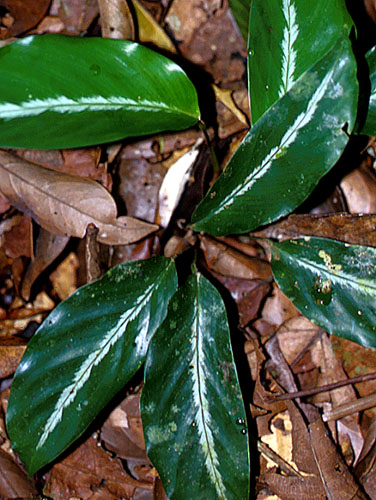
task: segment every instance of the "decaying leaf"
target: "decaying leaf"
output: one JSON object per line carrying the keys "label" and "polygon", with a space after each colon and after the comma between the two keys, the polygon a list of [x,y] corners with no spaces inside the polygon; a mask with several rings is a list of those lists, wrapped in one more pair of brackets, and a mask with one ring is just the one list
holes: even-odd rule
{"label": "decaying leaf", "polygon": [[127,1],[123,0],[98,0],[102,32],[102,36],[108,38],[127,40],[134,40],[135,33],[133,19]]}
{"label": "decaying leaf", "polygon": [[139,38],[140,42],[153,42],[156,46],[173,53],[177,53],[175,47],[170,38],[138,0],[132,0],[136,15],[137,18]]}
{"label": "decaying leaf", "polygon": [[254,233],[257,236],[277,239],[279,241],[307,236],[324,237],[338,240],[353,244],[368,246],[376,246],[376,215],[356,215],[344,213],[330,215],[293,214],[280,222],[275,223],[258,232]]}
{"label": "decaying leaf", "polygon": [[23,0],[1,0],[0,5],[1,9],[0,14],[0,39],[3,39],[16,36],[30,29],[39,22],[46,12],[50,3],[50,0],[35,0],[31,1]]}
{"label": "decaying leaf", "polygon": [[9,499],[23,497],[28,497],[36,493],[36,489],[32,481],[28,478],[26,474],[10,455],[4,451],[0,449],[0,468],[1,472],[0,479],[0,498]]}
{"label": "decaying leaf", "polygon": [[267,280],[271,278],[271,271],[269,263],[259,258],[247,256],[232,248],[228,247],[222,243],[208,236],[202,236],[200,244],[201,248],[204,252],[205,258],[209,268],[221,274],[238,278],[247,279],[260,279]]}
{"label": "decaying leaf", "polygon": [[34,219],[45,229],[55,234],[68,235],[83,238],[88,224],[93,223],[99,230],[97,240],[106,244],[126,244],[139,240],[157,229],[157,226],[149,224],[127,216],[117,217],[117,211],[115,201],[106,189],[92,180],[56,172],[24,160],[4,151],[0,151],[0,184],[2,193],[8,198],[11,203],[21,210],[31,213]]}
{"label": "decaying leaf", "polygon": [[113,458],[100,447],[95,437],[91,437],[61,462],[54,466],[48,476],[47,483],[44,489],[44,493],[55,498],[67,498],[76,497],[91,500],[105,499],[110,500],[117,500],[121,498],[131,498],[145,490],[149,492],[152,499],[153,481],[137,481],[124,471],[120,460]]}

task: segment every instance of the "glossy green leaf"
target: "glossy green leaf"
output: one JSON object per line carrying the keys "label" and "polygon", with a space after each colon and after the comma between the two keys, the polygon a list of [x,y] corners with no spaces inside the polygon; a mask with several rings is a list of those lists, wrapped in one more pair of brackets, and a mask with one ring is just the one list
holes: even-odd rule
{"label": "glossy green leaf", "polygon": [[243,500],[248,498],[249,470],[248,443],[244,408],[230,344],[229,333],[224,305],[218,291],[202,276],[197,274],[190,277],[186,283],[171,300],[166,320],[154,335],[147,354],[145,386],[141,398],[141,409],[147,452],[160,475],[167,494],[171,500]]}
{"label": "glossy green leaf", "polygon": [[348,136],[342,129],[347,124],[347,132],[352,130],[356,114],[358,90],[355,61],[348,38],[344,36],[319,62],[303,75],[296,83],[257,123],[247,135],[231,159],[225,170],[192,215],[195,231],[204,231],[217,235],[250,231],[291,212],[305,200],[320,180],[334,165],[342,153],[348,141]]}
{"label": "glossy green leaf", "polygon": [[164,130],[178,130],[188,128],[197,122],[199,115],[196,91],[183,70],[170,60],[138,44],[125,41],[95,38],[80,38],[57,35],[27,37],[0,49],[0,145],[11,147],[44,148],[67,148],[114,141],[130,136],[149,134]]}
{"label": "glossy green leaf", "polygon": [[333,45],[344,31],[349,32],[352,25],[352,20],[346,8],[345,0],[316,0],[312,3],[305,0],[278,0],[274,1],[254,0],[251,7],[248,46],[249,53],[248,64],[248,70],[252,124],[256,123],[269,107],[287,92],[303,73],[320,60]]}
{"label": "glossy green leaf", "polygon": [[312,237],[295,240],[288,240],[281,243],[272,243],[272,268],[275,279],[279,287],[294,303],[297,308],[312,321],[330,333],[354,341],[366,347],[376,347],[376,313],[375,309],[376,293],[376,248],[356,245],[352,245],[329,239]]}
{"label": "glossy green leaf", "polygon": [[56,457],[72,443],[88,426],[99,412],[124,385],[144,361],[150,338],[166,316],[168,301],[176,289],[177,283],[174,261],[163,258],[154,258],[146,261],[125,263],[110,270],[102,279],[81,288],[72,296],[57,306],[44,322],[30,342],[13,380],[7,416],[7,427],[14,449],[17,450],[29,473],[33,473]]}
{"label": "glossy green leaf", "polygon": [[241,33],[245,41],[247,41],[248,37],[249,20],[249,16],[252,0],[229,0],[229,4],[233,15]]}
{"label": "glossy green leaf", "polygon": [[366,54],[366,58],[369,70],[370,84],[371,84],[370,95],[367,114],[366,119],[364,124],[359,132],[360,133],[372,136],[376,136],[376,45]]}

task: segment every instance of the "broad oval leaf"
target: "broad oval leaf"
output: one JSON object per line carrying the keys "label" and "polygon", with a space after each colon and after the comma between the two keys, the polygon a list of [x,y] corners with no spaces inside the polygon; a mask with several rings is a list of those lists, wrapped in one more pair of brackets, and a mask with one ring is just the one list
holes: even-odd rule
{"label": "broad oval leaf", "polygon": [[340,40],[322,60],[305,73],[296,83],[257,123],[246,136],[233,156],[225,170],[196,209],[192,217],[195,231],[204,231],[217,235],[250,231],[290,213],[307,198],[319,181],[336,163],[348,141],[348,135],[342,129],[347,124],[347,132],[352,130],[356,114],[358,89],[356,74],[356,65],[349,40],[345,37]]}
{"label": "broad oval leaf", "polygon": [[125,384],[140,366],[144,360],[150,339],[166,315],[168,302],[176,289],[177,283],[174,261],[160,257],[142,261],[122,264],[112,269],[101,279],[81,288],[72,296],[57,306],[44,322],[30,342],[13,380],[7,415],[7,427],[14,449],[18,451],[30,474],[50,462],[71,444],[89,425],[98,413]]}
{"label": "broad oval leaf", "polygon": [[57,35],[27,37],[0,49],[0,145],[9,147],[46,148],[67,148],[114,141],[125,137],[149,134],[164,130],[178,130],[187,128],[195,124],[199,118],[199,111],[196,92],[192,84],[182,69],[170,60],[138,44],[126,41],[94,38],[79,38]]}
{"label": "broad oval leaf", "polygon": [[0,150],[0,192],[7,197],[12,204],[21,210],[31,214],[36,221],[45,229],[55,234],[84,238],[88,224],[93,223],[98,229],[97,240],[108,245],[127,244],[137,241],[154,231],[159,227],[128,216],[117,217],[117,209],[115,201],[109,192],[100,184],[91,179],[64,173],[49,169],[6,152]]}
{"label": "broad oval leaf", "polygon": [[370,85],[371,83],[370,95],[367,114],[365,122],[361,129],[358,133],[374,136],[376,135],[376,45],[372,49],[367,52],[366,56],[366,60],[368,65],[369,71]]}
{"label": "broad oval leaf", "polygon": [[141,397],[141,409],[147,452],[159,472],[166,492],[170,499],[221,500],[247,499],[249,492],[249,462],[245,412],[231,349],[228,327],[224,305],[218,292],[203,276],[197,274],[189,277],[186,283],[171,300],[167,317],[154,336],[148,350],[146,365],[145,385]]}
{"label": "broad oval leaf", "polygon": [[269,107],[287,92],[303,73],[320,60],[338,39],[340,35],[344,30],[348,33],[353,23],[346,7],[345,0],[317,0],[313,3],[305,0],[279,0],[275,1],[253,0],[250,14],[248,48],[249,52],[248,63],[248,70],[251,111],[251,118],[253,125],[266,112]]}
{"label": "broad oval leaf", "polygon": [[375,268],[376,258],[376,248],[357,245],[352,245],[333,240],[322,238],[307,237],[303,239],[291,240],[271,244],[272,254],[272,269],[277,284],[303,314],[330,333],[356,342],[365,347],[376,347],[376,314],[375,310],[376,290]]}

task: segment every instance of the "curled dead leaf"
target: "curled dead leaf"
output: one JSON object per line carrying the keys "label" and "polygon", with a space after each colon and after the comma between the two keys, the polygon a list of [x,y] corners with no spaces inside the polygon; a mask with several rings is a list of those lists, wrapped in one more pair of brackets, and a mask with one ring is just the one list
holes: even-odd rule
{"label": "curled dead leaf", "polygon": [[117,208],[114,200],[108,191],[99,184],[92,180],[54,171],[20,158],[4,151],[0,151],[0,190],[9,200],[17,208],[28,213],[45,229],[53,233],[83,238],[88,224],[93,223],[98,229],[97,241],[111,245],[125,245],[141,239],[157,229],[157,226],[143,222],[137,219],[125,216],[117,217]]}

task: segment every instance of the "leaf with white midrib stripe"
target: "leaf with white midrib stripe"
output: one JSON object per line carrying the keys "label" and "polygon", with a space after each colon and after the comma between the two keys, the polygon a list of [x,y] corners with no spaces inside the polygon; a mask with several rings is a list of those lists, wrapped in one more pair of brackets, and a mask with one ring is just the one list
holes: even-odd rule
{"label": "leaf with white midrib stripe", "polygon": [[42,35],[23,38],[0,49],[0,146],[50,149],[78,147],[114,141],[127,137],[144,135],[169,130],[181,130],[195,125],[199,119],[200,113],[195,88],[182,69],[169,59],[138,44],[127,41],[90,37],[84,38],[55,35]]}
{"label": "leaf with white midrib stripe", "polygon": [[260,0],[254,0],[251,4],[248,45],[248,73],[250,85],[249,92],[252,125],[254,125],[273,104],[287,93],[302,75],[320,60],[336,42],[339,36],[344,32],[348,35],[353,23],[347,9],[345,0],[317,0],[310,2],[303,0],[276,0],[272,2]]}
{"label": "leaf with white midrib stripe", "polygon": [[331,333],[358,343],[366,347],[376,348],[376,316],[375,311],[376,285],[375,272],[376,248],[357,245],[351,245],[330,239],[313,237],[307,237],[303,239],[291,240],[271,244],[273,258],[272,263],[273,274],[278,285],[300,311],[312,321]]}
{"label": "leaf with white midrib stripe", "polygon": [[141,398],[141,411],[148,454],[160,475],[165,489],[170,499],[227,500],[248,498],[249,461],[246,434],[245,414],[231,350],[224,305],[216,289],[199,273],[189,278],[185,284],[172,299],[166,319],[154,336],[150,345],[145,366],[145,384]]}
{"label": "leaf with white midrib stripe", "polygon": [[145,261],[129,262],[113,268],[101,279],[83,287],[65,301],[57,306],[40,327],[32,339],[14,377],[7,415],[7,427],[14,449],[18,451],[29,472],[33,473],[56,457],[72,443],[88,426],[102,409],[127,382],[144,361],[150,339],[166,315],[168,302],[178,286],[173,260],[157,257]]}
{"label": "leaf with white midrib stripe", "polygon": [[272,222],[294,210],[307,198],[322,177],[335,165],[348,141],[348,134],[354,126],[357,108],[358,86],[356,75],[356,63],[348,36],[342,35],[329,52],[315,65],[299,78],[287,93],[270,108],[248,133],[230,160],[224,171],[195,210],[191,221],[196,231],[204,231],[214,235],[221,235],[251,231],[262,225]]}

